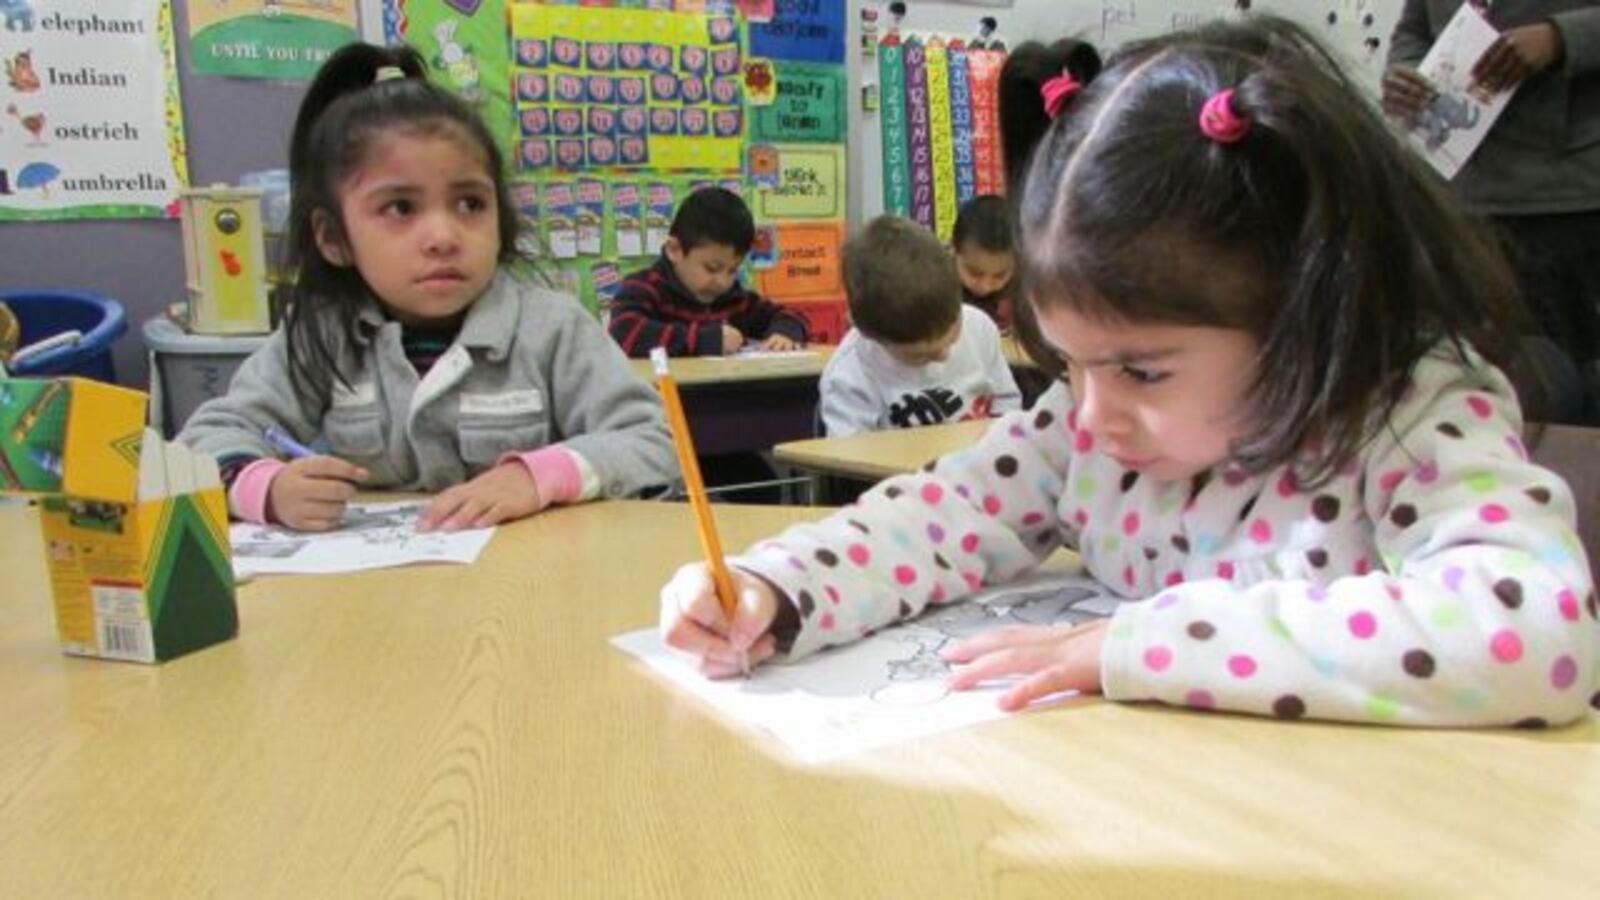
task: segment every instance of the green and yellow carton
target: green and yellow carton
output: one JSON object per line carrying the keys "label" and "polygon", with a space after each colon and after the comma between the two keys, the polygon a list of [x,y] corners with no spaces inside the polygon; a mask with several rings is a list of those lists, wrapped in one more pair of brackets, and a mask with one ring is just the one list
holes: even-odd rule
{"label": "green and yellow carton", "polygon": [[146,662],[164,661],[236,636],[238,628],[225,496],[214,459],[165,440],[146,426],[148,397],[140,392],[79,378],[0,379],[0,491],[37,495],[59,638],[68,654]]}

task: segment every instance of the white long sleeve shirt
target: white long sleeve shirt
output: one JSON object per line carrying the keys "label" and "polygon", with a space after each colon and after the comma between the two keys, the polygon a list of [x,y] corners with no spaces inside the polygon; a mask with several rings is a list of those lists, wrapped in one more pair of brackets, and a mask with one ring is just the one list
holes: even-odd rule
{"label": "white long sleeve shirt", "polygon": [[945,360],[919,366],[907,365],[894,358],[882,345],[852,329],[841,342],[822,375],[820,386],[820,414],[828,437],[841,437],[866,431],[913,427],[960,420],[991,417],[1022,408],[1022,396],[1003,353],[999,332],[993,321],[978,309],[962,305],[961,334]]}
{"label": "white long sleeve shirt", "polygon": [[1045,393],[1033,410],[1000,418],[976,446],[943,458],[924,472],[887,479],[847,509],[821,521],[796,526],[733,561],[778,585],[799,615],[791,656],[840,643],[1031,570],[1060,545],[1075,547],[1092,575],[1127,599],[1111,620],[1100,668],[1106,697],[1278,716],[1446,726],[1567,722],[1600,703],[1600,614],[1588,561],[1577,536],[1572,493],[1560,477],[1530,462],[1521,440],[1521,413],[1505,376],[1475,358],[1464,362],[1441,348],[1418,363],[1404,401],[1346,469],[1318,489],[1302,490],[1283,468],[1252,476],[1223,463],[1207,479],[1164,482],[1120,466],[1077,426],[1073,399],[1062,384]]}

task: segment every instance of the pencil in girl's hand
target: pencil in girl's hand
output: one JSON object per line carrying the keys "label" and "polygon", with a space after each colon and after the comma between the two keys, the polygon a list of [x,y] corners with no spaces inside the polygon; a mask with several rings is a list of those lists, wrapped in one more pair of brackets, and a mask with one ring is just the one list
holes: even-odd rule
{"label": "pencil in girl's hand", "polygon": [[672,433],[689,500],[694,512],[703,553],[710,568],[714,586],[721,606],[731,627],[737,606],[737,600],[730,574],[725,563],[713,516],[702,479],[690,432],[675,381],[670,374],[665,349],[657,347],[651,351],[650,358]]}

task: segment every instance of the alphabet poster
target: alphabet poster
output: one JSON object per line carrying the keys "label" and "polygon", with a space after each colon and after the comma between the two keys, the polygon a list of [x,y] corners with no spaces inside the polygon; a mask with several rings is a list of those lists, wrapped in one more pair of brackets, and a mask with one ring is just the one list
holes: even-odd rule
{"label": "alphabet poster", "polygon": [[165,0],[126,0],[115,5],[88,0],[3,0],[0,4],[0,59],[6,74],[0,90],[0,221],[163,216],[175,204],[178,190],[187,184],[184,137],[175,68],[171,8]]}
{"label": "alphabet poster", "polygon": [[197,74],[309,81],[323,61],[337,48],[357,38],[356,0],[192,0],[187,6],[192,65]]}

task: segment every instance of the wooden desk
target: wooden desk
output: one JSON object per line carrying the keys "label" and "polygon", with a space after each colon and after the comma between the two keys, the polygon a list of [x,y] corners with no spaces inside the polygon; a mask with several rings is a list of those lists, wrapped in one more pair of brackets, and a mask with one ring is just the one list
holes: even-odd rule
{"label": "wooden desk", "polygon": [[[694,434],[697,451],[703,455],[770,449],[775,444],[814,435],[818,394],[818,380],[835,348],[827,345],[808,345],[809,355],[786,358],[747,359],[743,358],[682,357],[670,360],[669,367],[680,386],[686,414]],[[648,359],[629,361],[638,377],[651,382],[654,376]]]}
{"label": "wooden desk", "polygon": [[[1594,721],[1558,732],[1413,731],[1298,724],[1089,701],[897,746],[822,768],[790,764],[766,738],[746,732],[654,678],[606,639],[655,621],[657,588],[676,564],[696,553],[689,513],[675,504],[617,503],[562,510],[502,530],[476,566],[419,568],[336,577],[262,578],[241,589],[241,638],[158,667],[65,658],[56,649],[32,513],[0,506],[0,893],[8,897],[429,897],[824,898],[1437,896],[1588,897],[1600,876],[1600,732]],[[728,544],[739,547],[810,510],[718,507]]]}
{"label": "wooden desk", "polygon": [[813,473],[873,481],[916,470],[929,461],[972,445],[993,424],[993,420],[974,420],[913,428],[867,432],[842,438],[824,438],[787,442],[773,448],[773,458],[776,462]]}

